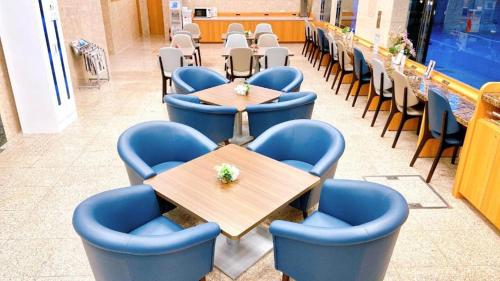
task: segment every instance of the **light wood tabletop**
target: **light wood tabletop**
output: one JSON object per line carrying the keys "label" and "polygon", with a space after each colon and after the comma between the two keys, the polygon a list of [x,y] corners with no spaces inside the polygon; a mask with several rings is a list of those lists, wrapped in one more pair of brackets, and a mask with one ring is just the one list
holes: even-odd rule
{"label": "light wood tabletop", "polygon": [[[268,47],[261,47],[256,49],[252,48],[254,58],[255,57],[264,57],[265,55],[266,50],[270,48]],[[225,57],[229,57],[231,49],[232,48],[228,48],[224,47],[223,50],[222,56]],[[289,49],[288,51],[288,56],[294,56],[294,52],[293,54]]]}
{"label": "light wood tabletop", "polygon": [[[275,211],[291,202],[320,183],[320,178],[298,169],[246,149],[247,148],[231,144],[162,173],[144,182],[153,187],[158,195],[178,206],[187,210],[205,221],[218,223],[224,235],[231,239],[237,240],[260,223]],[[223,184],[217,180],[215,166],[224,163],[235,165],[240,171],[240,175],[237,181],[227,184]]]}
{"label": "light wood tabletop", "polygon": [[249,105],[253,105],[267,103],[277,99],[282,93],[278,91],[253,85],[250,85],[250,90],[248,96],[241,96],[236,94],[235,90],[236,86],[243,83],[237,82],[232,82],[193,93],[192,95],[196,96],[205,103],[215,105],[236,107],[239,112],[245,111],[246,107]]}

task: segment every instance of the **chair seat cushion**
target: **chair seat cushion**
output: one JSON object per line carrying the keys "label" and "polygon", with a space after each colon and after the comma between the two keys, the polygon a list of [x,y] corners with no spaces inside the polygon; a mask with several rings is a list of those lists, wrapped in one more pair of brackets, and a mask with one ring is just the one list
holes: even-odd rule
{"label": "chair seat cushion", "polygon": [[131,231],[129,234],[140,236],[156,236],[165,235],[182,230],[182,227],[162,216],[156,218],[141,226]]}
{"label": "chair seat cushion", "polygon": [[309,172],[313,167],[314,166],[308,163],[296,160],[283,160],[281,162],[299,169],[304,171]]}
{"label": "chair seat cushion", "polygon": [[153,170],[158,174],[178,166],[184,163],[185,162],[175,161],[171,161],[167,162],[161,163],[152,167]]}
{"label": "chair seat cushion", "polygon": [[351,225],[346,222],[324,213],[318,212],[316,212],[306,218],[302,223],[304,225],[317,227],[332,228],[341,228],[349,227],[353,226]]}
{"label": "chair seat cushion", "polygon": [[421,106],[416,106],[414,107],[408,107],[407,110],[407,114],[413,116],[422,116],[423,114],[423,107]]}

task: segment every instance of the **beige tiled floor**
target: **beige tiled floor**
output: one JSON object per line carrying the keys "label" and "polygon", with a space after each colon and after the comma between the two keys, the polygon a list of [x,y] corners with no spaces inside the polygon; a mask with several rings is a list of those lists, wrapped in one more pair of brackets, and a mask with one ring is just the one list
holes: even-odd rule
{"label": "beige tiled floor", "polygon": [[[4,152],[0,153],[0,280],[84,281],[93,279],[81,244],[71,225],[72,210],[83,199],[98,192],[128,185],[127,177],[116,151],[116,142],[120,133],[129,126],[145,120],[168,120],[165,107],[160,103],[161,81],[156,56],[157,50],[162,44],[160,40],[139,42],[118,55],[111,57],[112,81],[100,90],[76,90],[79,119],[61,134],[23,136],[9,141]],[[450,209],[411,210],[409,219],[403,227],[385,280],[488,280],[497,280],[500,275],[500,236],[468,204],[451,196],[451,188],[456,167],[450,164],[448,159],[443,159],[437,169],[431,184],[450,205]],[[369,128],[369,121],[361,118],[365,98],[360,99],[356,108],[344,101],[345,86],[338,97],[334,95],[322,78],[322,73],[313,69],[300,54],[301,45],[289,45],[296,55],[290,63],[303,70],[305,79],[302,90],[316,92],[318,96],[313,117],[330,123],[340,129],[346,140],[346,150],[339,164],[336,177],[358,179],[364,176],[385,175],[427,175],[431,159],[419,159],[413,169],[408,165],[415,148],[416,134],[408,132],[403,133],[396,149],[390,149],[393,132],[380,139],[380,133],[387,114],[383,112],[374,128]],[[280,276],[273,268],[273,256],[269,254],[243,275],[239,280],[279,280]],[[221,45],[202,45],[203,64],[222,72]],[[230,280],[215,269],[207,280]]]}

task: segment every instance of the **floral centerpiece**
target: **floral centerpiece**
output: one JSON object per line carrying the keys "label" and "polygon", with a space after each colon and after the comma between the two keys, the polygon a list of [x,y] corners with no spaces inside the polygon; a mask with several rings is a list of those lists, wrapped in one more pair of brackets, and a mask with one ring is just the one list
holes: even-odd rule
{"label": "floral centerpiece", "polygon": [[342,30],[341,30],[343,34],[346,34],[350,32],[351,31],[350,27],[346,26],[347,27],[342,28]]}
{"label": "floral centerpiece", "polygon": [[222,164],[215,167],[215,168],[217,172],[217,179],[221,182],[226,184],[237,180],[240,172],[238,168],[233,165],[224,163]]}
{"label": "floral centerpiece", "polygon": [[413,43],[409,40],[407,32],[401,32],[397,33],[395,32],[391,32],[390,35],[390,40],[392,45],[393,46],[389,47],[389,51],[392,55],[396,55],[400,53],[401,53],[406,56],[416,57],[416,52],[414,48]]}
{"label": "floral centerpiece", "polygon": [[244,96],[248,95],[248,94],[250,90],[250,85],[246,83],[242,83],[244,84],[237,85],[234,89],[237,95]]}

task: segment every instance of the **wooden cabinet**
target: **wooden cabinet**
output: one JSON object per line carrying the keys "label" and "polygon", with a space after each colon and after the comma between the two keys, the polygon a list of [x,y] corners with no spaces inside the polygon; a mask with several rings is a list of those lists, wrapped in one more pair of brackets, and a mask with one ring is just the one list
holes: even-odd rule
{"label": "wooden cabinet", "polygon": [[496,110],[495,107],[481,99],[475,113],[471,126],[469,126],[457,173],[454,189],[454,195],[459,197],[462,196],[466,199],[500,230],[500,125],[488,117],[488,112],[492,110]]}
{"label": "wooden cabinet", "polygon": [[275,17],[268,19],[261,17],[242,16],[240,17],[223,17],[207,19],[193,19],[193,22],[197,23],[200,27],[201,33],[202,35],[201,42],[206,43],[222,43],[222,34],[226,33],[229,23],[241,23],[244,27],[245,30],[254,31],[257,24],[262,23],[267,23],[271,24],[273,31],[278,37],[280,42],[284,43],[295,42],[304,42],[305,38],[305,26],[304,19],[299,18]]}

